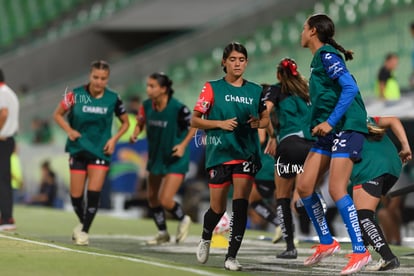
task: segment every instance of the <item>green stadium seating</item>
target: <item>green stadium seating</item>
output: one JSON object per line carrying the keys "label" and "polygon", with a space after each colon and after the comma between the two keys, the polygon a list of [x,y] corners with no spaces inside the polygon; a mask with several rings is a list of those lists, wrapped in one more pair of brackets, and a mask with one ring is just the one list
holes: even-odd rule
{"label": "green stadium seating", "polygon": [[[46,35],[46,39],[54,39],[71,31],[75,28],[85,26],[85,25],[108,16],[132,3],[140,0],[101,0],[89,5],[83,0],[0,0],[0,21],[1,25],[0,42],[0,53],[8,49],[13,43],[17,44],[17,40],[32,36],[34,30],[47,30]],[[68,14],[76,14],[69,19],[64,17]],[[50,25],[59,25],[57,27],[50,29]]]}

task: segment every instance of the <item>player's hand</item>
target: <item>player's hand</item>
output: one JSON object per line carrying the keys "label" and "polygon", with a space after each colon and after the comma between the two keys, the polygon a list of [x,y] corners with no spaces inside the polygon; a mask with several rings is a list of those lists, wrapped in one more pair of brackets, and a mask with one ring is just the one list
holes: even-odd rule
{"label": "player's hand", "polygon": [[402,147],[401,152],[400,150],[399,155],[400,157],[402,162],[405,163],[411,160],[412,158],[412,153],[410,148],[409,147],[407,148]]}
{"label": "player's hand", "polygon": [[224,129],[222,130],[232,131],[236,128],[238,124],[237,119],[237,117],[233,117],[235,118],[227,119],[229,120],[220,121],[219,126],[219,128]]}
{"label": "player's hand", "polygon": [[129,139],[129,142],[132,144],[137,142],[137,140],[138,140],[136,135],[131,135]]}
{"label": "player's hand", "polygon": [[248,121],[246,122],[251,125],[249,126],[252,128],[259,128],[260,124],[260,119],[255,117],[251,115],[250,116],[250,117]]}
{"label": "player's hand", "polygon": [[312,129],[312,135],[315,136],[325,136],[333,129],[326,121],[319,124]]}
{"label": "player's hand", "polygon": [[70,141],[74,141],[80,137],[81,137],[81,135],[77,130],[73,129],[71,129],[67,134]]}
{"label": "player's hand", "polygon": [[115,140],[111,138],[111,139],[108,140],[103,149],[105,154],[107,155],[111,155],[114,151],[116,142]]}
{"label": "player's hand", "polygon": [[274,136],[273,138],[269,138],[265,149],[264,152],[266,154],[268,154],[272,156],[275,156],[276,152],[277,142],[276,144],[276,139]]}
{"label": "player's hand", "polygon": [[185,151],[185,146],[184,146],[180,144],[179,144],[175,146],[174,146],[172,150],[172,156],[177,157],[182,157],[184,155]]}

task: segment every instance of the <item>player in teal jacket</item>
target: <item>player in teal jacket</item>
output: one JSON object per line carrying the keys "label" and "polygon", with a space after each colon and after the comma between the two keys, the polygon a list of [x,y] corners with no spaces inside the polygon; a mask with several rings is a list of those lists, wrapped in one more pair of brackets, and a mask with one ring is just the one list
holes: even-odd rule
{"label": "player in teal jacket", "polygon": [[368,132],[366,124],[366,111],[357,85],[347,68],[341,54],[345,54],[345,60],[353,59],[353,51],[346,50],[334,40],[335,28],[333,21],[326,14],[316,14],[309,17],[304,24],[301,39],[301,45],[312,52],[311,73],[309,81],[309,88],[312,105],[312,112],[310,128],[317,140],[310,151],[304,165],[304,172],[298,180],[296,188],[315,229],[318,234],[320,242],[314,254],[305,260],[304,265],[309,266],[319,263],[323,258],[331,255],[340,249],[339,243],[334,239],[329,231],[319,198],[315,192],[315,186],[324,173],[329,169],[329,192],[336,205],[351,238],[353,253],[347,256],[349,260],[348,264],[342,269],[341,274],[346,275],[358,272],[371,260],[371,256],[364,246],[356,209],[351,197],[347,193],[347,186],[349,177],[352,171],[353,164],[361,160],[361,152],[365,136]]}
{"label": "player in teal jacket", "polygon": [[[74,210],[80,221],[80,225],[76,226],[73,232],[73,239],[77,245],[88,245],[89,241],[88,232],[98,209],[100,194],[109,167],[109,163],[117,141],[127,130],[129,126],[127,115],[122,102],[117,93],[106,87],[110,72],[109,65],[104,61],[94,61],[91,65],[88,84],[74,89],[69,92],[65,92],[64,98],[57,107],[53,117],[58,125],[67,133],[68,137],[65,149],[70,155],[69,163],[70,167],[70,191],[71,199]],[[111,132],[114,113],[121,122],[118,132],[112,136]],[[87,180],[86,203],[84,199],[84,191]],[[68,113],[67,122],[63,116]]]}
{"label": "player in teal jacket", "polygon": [[202,237],[197,250],[197,258],[200,263],[207,262],[213,230],[226,210],[227,194],[232,183],[234,187],[232,208],[233,214],[231,221],[231,233],[229,245],[224,265],[227,270],[239,270],[243,268],[235,258],[241,245],[246,226],[247,218],[248,200],[255,174],[260,168],[260,147],[257,128],[266,128],[269,122],[269,118],[262,97],[262,86],[244,79],[243,74],[248,62],[247,51],[243,45],[233,42],[226,46],[223,53],[222,63],[223,69],[226,74],[224,78],[218,80],[206,82],[200,94],[193,113],[192,122],[193,127],[206,130],[205,142],[206,146],[206,168],[209,173],[210,207],[204,216]]}
{"label": "player in teal jacket", "polygon": [[278,254],[276,258],[297,259],[297,251],[294,244],[294,233],[291,209],[291,204],[292,192],[294,188],[295,181],[303,171],[303,166],[307,155],[316,139],[310,134],[311,106],[309,92],[307,83],[297,69],[297,64],[293,59],[285,58],[278,63],[276,76],[279,82],[278,84],[270,86],[266,92],[264,98],[268,112],[274,109],[278,123],[276,127],[277,138],[275,137],[273,128],[270,123],[268,127],[268,133],[273,136],[269,140],[265,152],[272,154],[275,158],[275,177],[276,189],[277,213],[283,233],[283,237],[286,243],[286,250]]}
{"label": "player in teal jacket", "polygon": [[[350,180],[350,185],[352,189],[352,194],[358,214],[362,232],[365,242],[373,247],[376,252],[380,254],[381,258],[378,263],[367,267],[366,270],[371,271],[383,271],[393,269],[399,267],[399,259],[393,254],[375,217],[375,212],[382,196],[386,195],[389,190],[394,186],[400,175],[402,167],[402,163],[411,160],[412,154],[404,128],[398,118],[394,117],[375,117],[369,119],[369,127],[370,133],[364,142],[364,146],[362,152],[362,161],[354,165]],[[385,128],[390,128],[401,144],[401,149],[399,153],[395,146],[385,133]]]}
{"label": "player in teal jacket", "polygon": [[149,172],[148,179],[148,201],[154,221],[158,229],[158,232],[154,239],[147,241],[147,245],[156,245],[168,242],[170,241],[170,236],[167,230],[166,219],[164,210],[170,212],[179,222],[175,239],[176,243],[182,242],[187,237],[192,218],[185,214],[180,203],[174,200],[174,198],[183,181],[189,165],[189,149],[187,146],[194,135],[196,129],[189,129],[191,113],[188,108],[183,104],[173,97],[172,81],[168,76],[163,73],[153,73],[147,79],[147,94],[149,98],[143,102],[137,117],[137,123],[130,139],[132,142],[136,142],[138,136],[145,127],[148,141],[148,152],[147,171]]}

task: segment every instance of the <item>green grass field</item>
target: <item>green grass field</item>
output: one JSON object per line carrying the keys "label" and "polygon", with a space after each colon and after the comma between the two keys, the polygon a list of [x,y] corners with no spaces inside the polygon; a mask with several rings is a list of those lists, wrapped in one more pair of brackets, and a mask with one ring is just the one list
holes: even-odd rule
{"label": "green grass field", "polygon": [[[195,257],[195,253],[201,230],[201,225],[193,223],[189,238],[183,243],[178,245],[174,243],[160,246],[145,246],[144,241],[148,239],[156,232],[154,223],[147,219],[121,219],[98,213],[90,232],[90,244],[87,248],[73,245],[71,239],[72,228],[77,224],[75,216],[72,212],[31,207],[15,206],[15,216],[18,229],[15,233],[0,232],[0,275],[172,275],[230,275],[234,274],[255,275],[338,275],[340,271],[347,261],[344,256],[350,252],[350,244],[342,243],[342,249],[340,253],[323,261],[320,265],[311,268],[303,267],[303,261],[311,252],[312,243],[300,242],[298,246],[299,257],[295,260],[283,260],[275,258],[275,253],[284,250],[284,243],[273,244],[267,240],[260,240],[259,236],[266,235],[270,237],[272,233],[256,231],[247,231],[238,258],[243,267],[243,272],[231,272],[224,270],[223,265],[226,249],[218,248],[212,248],[209,260],[205,265],[198,264]],[[371,273],[361,272],[360,275],[414,275],[414,266],[413,257],[409,254],[414,252],[414,248],[400,247],[391,247],[396,255],[400,257],[401,267],[390,272]],[[169,220],[168,225],[170,233],[174,236],[177,223]],[[379,258],[376,253],[372,253],[375,260]]]}

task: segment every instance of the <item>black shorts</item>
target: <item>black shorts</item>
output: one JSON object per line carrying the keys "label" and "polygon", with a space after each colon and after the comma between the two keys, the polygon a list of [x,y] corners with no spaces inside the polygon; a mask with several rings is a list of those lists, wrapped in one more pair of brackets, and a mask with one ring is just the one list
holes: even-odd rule
{"label": "black shorts", "polygon": [[100,169],[104,170],[108,170],[109,168],[110,162],[107,161],[102,159],[96,158],[87,157],[82,155],[71,155],[69,159],[69,164],[71,173],[86,173],[87,169],[90,168]]}
{"label": "black shorts", "polygon": [[359,185],[354,185],[354,189],[362,188],[369,194],[374,197],[379,198],[383,195],[386,195],[390,189],[394,186],[398,179],[398,178],[390,174],[384,174],[364,183]]}
{"label": "black shorts", "polygon": [[257,169],[255,167],[252,163],[253,162],[245,161],[243,163],[235,164],[221,164],[207,169],[209,177],[209,187],[214,188],[218,188],[231,185],[233,181],[233,178],[248,178],[253,180],[256,173],[257,173]]}
{"label": "black shorts", "polygon": [[295,177],[299,173],[303,173],[303,165],[308,154],[314,143],[314,141],[308,140],[295,135],[283,139],[277,147],[275,158],[275,172],[280,176],[284,178],[290,178]]}
{"label": "black shorts", "polygon": [[274,181],[270,180],[263,180],[255,179],[255,182],[256,188],[259,193],[263,198],[267,199],[272,198],[274,197],[275,185]]}

